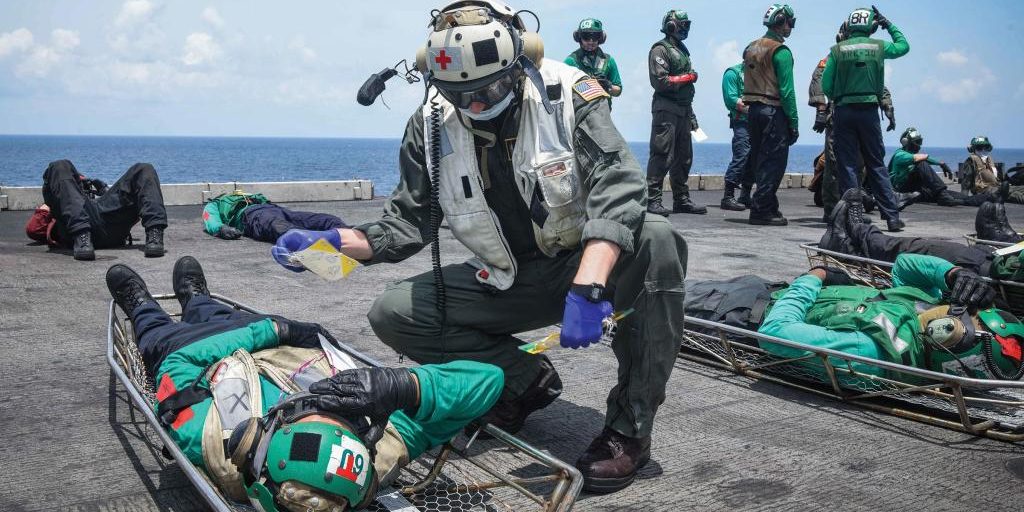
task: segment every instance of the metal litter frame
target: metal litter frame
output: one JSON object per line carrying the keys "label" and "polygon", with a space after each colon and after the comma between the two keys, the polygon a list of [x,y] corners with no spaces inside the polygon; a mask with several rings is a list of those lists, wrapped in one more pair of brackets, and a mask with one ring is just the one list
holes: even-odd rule
{"label": "metal litter frame", "polygon": [[[880,412],[1000,441],[1017,442],[1024,440],[1024,381],[1007,381],[976,379],[925,370],[786,340],[703,319],[687,318],[679,358],[730,371],[757,380],[770,381]],[[776,356],[755,345],[767,342],[805,351],[802,357],[787,358]],[[865,367],[888,371],[889,378],[864,373]],[[892,372],[905,377],[909,382],[893,379]]]}
{"label": "metal litter frame", "polygon": [[[511,489],[525,501],[534,502],[544,512],[569,512],[583,486],[582,476],[578,469],[494,426],[485,423],[460,447],[455,445],[454,440],[412,461],[427,470],[419,473],[410,467],[404,469],[398,481],[410,483],[399,488],[382,489],[378,494],[376,503],[367,510],[398,510],[405,512],[424,509],[416,508],[411,502],[429,500],[433,494],[458,495],[483,494],[499,488]],[[223,496],[201,470],[192,464],[160,425],[151,406],[155,396],[152,379],[147,375],[135,342],[131,322],[121,318],[118,307],[112,300],[109,305],[107,332],[107,361],[112,371],[131,399],[129,406],[141,412],[164,446],[166,451],[176,462],[210,508],[218,512],[229,512],[251,509],[245,504],[235,504]],[[505,474],[476,459],[469,449],[474,444],[495,444],[488,452],[496,450],[513,454],[534,466],[539,465],[550,472],[546,475],[518,477]],[[380,362],[339,341],[340,349],[367,366],[383,366]],[[262,312],[226,297],[211,293],[212,298],[239,310],[257,314]],[[473,480],[468,483],[455,481],[444,473],[450,469]],[[154,295],[156,301],[169,301],[176,298],[171,294]],[[540,486],[550,487],[550,491],[542,494],[530,489]],[[481,433],[489,434],[493,440],[477,441]],[[485,478],[481,479],[471,477],[469,471]],[[493,503],[486,503],[486,509],[493,509]]]}
{"label": "metal litter frame", "polygon": [[[817,243],[799,245],[806,251],[809,266],[823,265],[836,266],[847,272],[854,280],[866,285],[881,289],[891,287],[891,270],[894,263],[858,256],[850,255],[820,248]],[[1012,281],[994,279],[982,276],[984,280],[992,284],[998,295],[1004,302],[1008,310],[1019,317],[1024,317],[1024,283]]]}
{"label": "metal litter frame", "polygon": [[991,247],[1000,248],[1009,247],[1016,244],[1013,243],[981,239],[977,237],[976,232],[963,235],[969,246],[978,245],[986,245]]}

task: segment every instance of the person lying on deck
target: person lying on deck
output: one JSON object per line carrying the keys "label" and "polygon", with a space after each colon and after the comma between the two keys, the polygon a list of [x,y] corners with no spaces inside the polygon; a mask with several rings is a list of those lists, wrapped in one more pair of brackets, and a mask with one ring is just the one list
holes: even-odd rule
{"label": "person lying on deck", "polygon": [[212,299],[200,263],[188,255],[178,260],[173,271],[173,288],[182,308],[182,319],[176,323],[153,298],[141,276],[121,263],[109,268],[105,278],[113,299],[131,320],[147,374],[156,379],[156,416],[190,462],[203,470],[224,496],[236,502],[250,502],[257,510],[336,511],[365,508],[372,502],[378,485],[389,485],[403,466],[430,448],[446,443],[468,424],[491,408],[503,390],[504,378],[500,367],[466,360],[411,368],[350,368],[337,373],[320,346],[335,340],[322,326],[271,315],[249,314]]}
{"label": "person lying on deck", "polygon": [[[902,253],[893,266],[893,287],[885,290],[856,285],[838,268],[816,267],[781,289],[772,292],[769,283],[752,275],[727,281],[687,282],[686,315],[754,330],[760,333],[808,345],[939,372],[986,379],[1017,380],[1024,374],[1021,362],[1024,326],[1012,313],[991,307],[994,291],[972,271],[932,256]],[[774,355],[786,358],[806,356],[807,351],[761,340],[758,346]],[[879,367],[854,364],[854,368],[866,374],[885,375]],[[757,311],[767,311],[760,319]],[[894,378],[906,377],[896,372]]]}
{"label": "person lying on deck", "polygon": [[[945,260],[957,266],[966,268],[980,275],[1002,280],[1024,282],[1024,251],[1003,255],[994,254],[995,248],[982,244],[970,246],[946,240],[916,237],[897,237],[884,234],[875,226],[863,223],[862,193],[854,188],[845,194],[834,210],[828,226],[819,243],[822,249],[894,263],[898,255],[907,253],[931,255]],[[986,202],[978,209],[975,224],[978,239],[1010,243],[1016,243],[1024,240],[1008,223],[1003,202]]]}
{"label": "person lying on deck", "polygon": [[248,194],[238,189],[229,194],[222,194],[211,199],[204,208],[202,215],[205,233],[227,240],[235,240],[244,235],[259,241],[275,243],[279,237],[291,229],[325,230],[349,227],[339,217],[330,214],[292,210],[273,203],[262,194]]}

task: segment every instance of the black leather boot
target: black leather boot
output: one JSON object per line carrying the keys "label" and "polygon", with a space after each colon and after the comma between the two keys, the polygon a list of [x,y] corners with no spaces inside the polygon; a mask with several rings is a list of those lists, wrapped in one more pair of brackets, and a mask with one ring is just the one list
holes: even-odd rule
{"label": "black leather boot", "polygon": [[725,186],[724,194],[720,206],[721,210],[742,211],[746,210],[746,206],[737,201],[734,196],[735,192],[735,186],[727,183]]}
{"label": "black leather boot", "polygon": [[582,473],[584,480],[583,489],[596,493],[607,493],[619,491],[632,483],[638,471],[650,461],[651,437],[629,438],[605,426],[601,434],[593,441],[577,461],[576,466]]}
{"label": "black leather boot", "polygon": [[172,287],[183,311],[191,298],[198,295],[202,295],[209,296],[210,294],[202,267],[196,259],[190,256],[185,256],[177,260],[174,267],[172,275]]}
{"label": "black leather boot", "polygon": [[700,214],[707,214],[707,207],[703,205],[698,205],[692,202],[689,197],[682,197],[673,201],[673,205],[672,212],[675,213]]}
{"label": "black leather boot", "polygon": [[[562,382],[552,363],[546,356],[540,355],[541,361],[541,371],[524,393],[516,398],[500,398],[490,410],[477,421],[491,424],[511,434],[518,432],[523,426],[527,417],[533,412],[544,408],[551,404],[561,394],[563,387]],[[466,434],[471,434],[474,429],[467,427]]]}
{"label": "black leather boot", "polygon": [[90,261],[95,259],[95,252],[91,237],[91,232],[87,230],[79,232],[77,235],[74,235],[73,250],[73,256],[75,260]]}
{"label": "black leather boot", "polygon": [[117,305],[131,318],[137,307],[153,299],[143,279],[128,266],[121,264],[115,264],[109,268],[106,274],[106,282],[112,297]]}
{"label": "black leather boot", "polygon": [[663,216],[668,217],[673,211],[665,207],[660,199],[656,200],[652,200],[648,202],[647,211],[650,213]]}
{"label": "black leather boot", "polygon": [[145,257],[159,257],[163,256],[165,252],[164,247],[164,228],[146,228],[144,251]]}
{"label": "black leather boot", "polygon": [[741,190],[737,202],[749,208],[752,202],[751,197],[752,185],[741,185]]}

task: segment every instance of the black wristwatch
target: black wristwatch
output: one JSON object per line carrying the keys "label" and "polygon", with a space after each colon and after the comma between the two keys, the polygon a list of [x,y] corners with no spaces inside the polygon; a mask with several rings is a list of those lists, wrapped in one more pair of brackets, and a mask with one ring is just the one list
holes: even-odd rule
{"label": "black wristwatch", "polygon": [[591,284],[571,284],[571,290],[572,292],[585,298],[592,303],[598,303],[602,301],[604,296],[605,287],[597,283],[593,283]]}

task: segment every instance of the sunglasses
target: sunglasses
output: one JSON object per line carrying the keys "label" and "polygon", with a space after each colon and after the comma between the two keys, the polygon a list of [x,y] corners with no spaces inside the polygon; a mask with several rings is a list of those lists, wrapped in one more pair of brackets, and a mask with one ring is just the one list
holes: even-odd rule
{"label": "sunglasses", "polygon": [[590,32],[585,32],[580,34],[580,39],[583,41],[600,41],[600,33]]}

